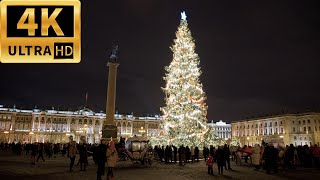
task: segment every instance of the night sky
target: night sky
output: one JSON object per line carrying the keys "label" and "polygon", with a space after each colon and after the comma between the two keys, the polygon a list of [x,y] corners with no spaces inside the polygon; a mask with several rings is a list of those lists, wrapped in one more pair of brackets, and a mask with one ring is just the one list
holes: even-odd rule
{"label": "night sky", "polygon": [[12,107],[14,103],[19,108],[32,108],[36,105],[42,109],[53,108],[63,110],[76,110],[85,105],[85,95],[88,91],[88,107],[97,112],[101,110],[105,111],[105,106],[107,87],[107,64],[114,42],[119,44],[119,66],[118,70],[116,106],[119,112],[124,114],[133,112],[135,116],[151,114],[160,114],[160,107],[164,105],[164,94],[161,89],[165,84],[163,77],[165,73],[164,68],[172,61],[172,53],[170,49],[180,20],[180,11],[186,11],[188,23],[197,46],[196,52],[200,55],[201,81],[207,94],[208,114],[208,120],[223,120],[228,122],[254,116],[264,116],[268,114],[278,114],[282,112],[304,112],[310,110],[319,110],[320,94],[320,9],[319,5],[310,1],[245,1],[159,0],[118,1],[84,0],[82,4],[82,58],[80,64],[0,64],[0,104]]}

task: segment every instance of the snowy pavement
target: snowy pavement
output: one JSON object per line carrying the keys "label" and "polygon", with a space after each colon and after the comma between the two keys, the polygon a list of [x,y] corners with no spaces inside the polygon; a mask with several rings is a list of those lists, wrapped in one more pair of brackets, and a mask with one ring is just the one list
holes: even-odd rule
{"label": "snowy pavement", "polygon": [[[128,161],[127,161],[124,166],[115,170],[115,176],[117,180],[141,180],[145,179],[158,180],[164,179],[175,180],[199,180],[222,179],[260,179],[258,180],[266,179],[270,180],[285,179],[320,179],[320,171],[312,168],[308,169],[300,168],[294,171],[281,171],[275,175],[269,175],[262,171],[255,171],[253,167],[243,166],[238,166],[233,163],[231,163],[233,170],[224,171],[224,175],[217,175],[217,166],[214,164],[214,175],[207,175],[207,169],[203,161],[192,163],[188,163],[184,166],[180,166],[177,164],[171,164],[157,163],[157,162],[150,166],[135,165]],[[76,160],[73,173],[68,172],[69,160],[65,157],[50,158],[52,159],[45,158],[45,162],[40,161],[35,165],[31,165],[30,160],[30,156],[20,156],[20,157],[3,152],[0,152],[0,177],[4,180],[10,179],[11,180],[15,179],[26,180],[38,180],[42,179],[49,180],[96,180],[96,167],[93,162],[91,156],[89,159],[89,166],[87,167],[87,171],[80,171],[80,167],[76,165],[78,158]]]}

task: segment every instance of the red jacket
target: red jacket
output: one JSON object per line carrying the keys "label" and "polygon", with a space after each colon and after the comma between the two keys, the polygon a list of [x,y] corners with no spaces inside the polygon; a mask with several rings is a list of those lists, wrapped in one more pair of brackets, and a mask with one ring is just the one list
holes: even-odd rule
{"label": "red jacket", "polygon": [[209,157],[207,163],[208,167],[212,167],[214,162],[212,157]]}

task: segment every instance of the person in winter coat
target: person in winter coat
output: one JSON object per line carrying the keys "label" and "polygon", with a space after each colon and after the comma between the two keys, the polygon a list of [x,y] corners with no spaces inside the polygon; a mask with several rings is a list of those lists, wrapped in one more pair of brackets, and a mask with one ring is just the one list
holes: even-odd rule
{"label": "person in winter coat", "polygon": [[225,156],[225,169],[228,170],[226,169],[232,170],[232,168],[230,166],[230,157],[231,153],[228,145],[226,144],[225,144],[223,149]]}
{"label": "person in winter coat", "polygon": [[75,141],[71,141],[69,145],[68,156],[70,159],[70,163],[69,170],[71,173],[74,164],[77,152],[76,144]]}
{"label": "person in winter coat", "polygon": [[39,144],[38,145],[38,156],[36,161],[38,162],[40,158],[44,161],[42,162],[45,162],[43,155],[43,150],[44,148],[42,143],[41,143]]}
{"label": "person in winter coat", "polygon": [[37,153],[38,146],[37,143],[33,143],[35,144],[32,144],[31,149],[31,157],[32,163],[30,164],[35,165],[35,160]]}
{"label": "person in winter coat", "polygon": [[178,162],[177,161],[177,147],[175,146],[173,146],[173,151],[174,159],[174,163]]}
{"label": "person in winter coat", "polygon": [[208,169],[208,174],[214,175],[213,174],[213,165],[214,161],[212,156],[210,155],[209,155],[207,163]]}
{"label": "person in winter coat", "polygon": [[320,147],[319,147],[315,144],[313,148],[312,155],[313,155],[313,159],[315,167],[318,168],[320,167],[319,165],[320,151]]}
{"label": "person in winter coat", "polygon": [[270,174],[271,169],[272,171],[273,169],[274,173],[278,173],[278,168],[277,163],[278,153],[277,149],[275,149],[273,145],[272,145],[265,147],[264,153],[263,158],[264,156],[266,169],[267,174]]}
{"label": "person in winter coat", "polygon": [[87,147],[85,143],[81,144],[83,145],[80,145],[79,153],[80,157],[79,161],[80,163],[80,171],[86,171],[86,166],[88,162],[88,158]]}
{"label": "person in winter coat", "polygon": [[109,146],[107,149],[106,155],[107,157],[107,164],[108,168],[107,179],[108,180],[114,179],[114,174],[113,170],[116,165],[117,159],[118,161],[118,156],[117,152],[115,148],[115,144],[114,141],[110,141]]}
{"label": "person in winter coat", "polygon": [[195,153],[195,161],[199,162],[199,148],[197,147],[196,146],[194,151]]}
{"label": "person in winter coat", "polygon": [[195,158],[195,153],[194,148],[192,145],[190,148],[191,161],[194,162]]}
{"label": "person in winter coat", "polygon": [[225,155],[223,149],[223,147],[222,146],[218,146],[220,147],[216,150],[215,157],[217,163],[218,169],[218,174],[221,174],[222,176],[223,172],[223,168],[225,161]]}
{"label": "person in winter coat", "polygon": [[261,157],[260,153],[261,153],[260,149],[261,149],[259,145],[257,144],[255,144],[253,148],[251,150],[252,154],[251,156],[252,160],[252,164],[254,165],[256,169],[260,169],[260,161]]}
{"label": "person in winter coat", "polygon": [[104,138],[102,141],[101,139],[101,143],[97,148],[96,152],[98,168],[97,169],[97,180],[102,180],[101,176],[104,176],[105,172],[106,153],[107,149],[107,142]]}

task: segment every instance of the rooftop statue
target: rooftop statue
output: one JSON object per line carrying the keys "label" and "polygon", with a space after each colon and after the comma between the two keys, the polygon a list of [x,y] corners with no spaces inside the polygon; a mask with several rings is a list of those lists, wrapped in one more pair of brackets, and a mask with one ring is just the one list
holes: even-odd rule
{"label": "rooftop statue", "polygon": [[118,45],[114,45],[113,48],[110,58],[111,61],[115,62],[117,60],[118,56],[117,57],[118,51]]}

